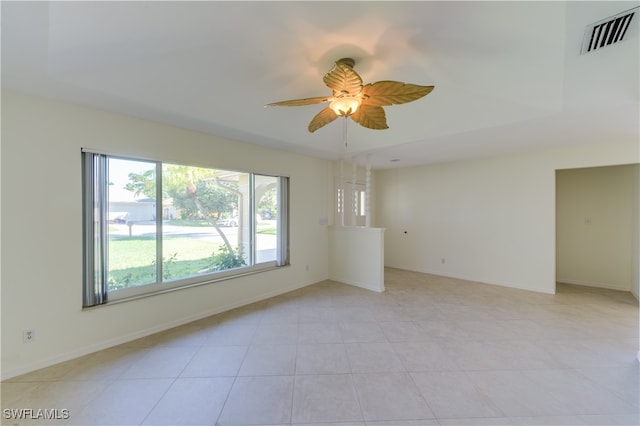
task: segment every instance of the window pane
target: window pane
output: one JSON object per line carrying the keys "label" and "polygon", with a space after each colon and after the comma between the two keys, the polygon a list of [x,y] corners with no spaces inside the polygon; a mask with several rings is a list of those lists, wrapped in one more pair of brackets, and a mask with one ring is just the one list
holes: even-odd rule
{"label": "window pane", "polygon": [[[83,151],[83,198],[84,274],[83,307],[105,303],[112,292],[115,299],[121,299],[235,276],[237,268],[252,267],[257,263],[268,263],[252,269],[257,270],[269,265],[283,266],[289,263],[288,230],[288,178],[161,163],[157,161],[128,159]],[[227,274],[215,272],[233,270]]]}
{"label": "window pane", "polygon": [[277,252],[278,232],[277,228],[278,210],[278,177],[269,176],[255,175],[255,187],[254,191],[256,211],[255,243],[256,257],[256,263],[275,261],[277,258]]}
{"label": "window pane", "polygon": [[108,290],[112,291],[145,284],[156,283],[156,258],[157,250],[156,206],[155,195],[156,191],[155,172],[156,164],[151,162],[137,161],[108,158],[108,246],[107,269]]}
{"label": "window pane", "polygon": [[168,164],[164,164],[162,173],[163,197],[162,211],[163,229],[163,281],[169,281],[248,265],[247,258],[244,254],[245,240],[245,226],[248,213],[248,189],[249,175],[245,173],[230,172],[212,169]]}

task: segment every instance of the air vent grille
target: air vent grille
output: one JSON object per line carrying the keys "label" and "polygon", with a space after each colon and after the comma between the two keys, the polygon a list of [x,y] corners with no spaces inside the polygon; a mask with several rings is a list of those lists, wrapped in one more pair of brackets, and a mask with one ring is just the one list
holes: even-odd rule
{"label": "air vent grille", "polygon": [[634,8],[590,25],[586,28],[582,44],[581,54],[585,54],[617,43],[630,36],[634,31],[637,25],[639,8]]}

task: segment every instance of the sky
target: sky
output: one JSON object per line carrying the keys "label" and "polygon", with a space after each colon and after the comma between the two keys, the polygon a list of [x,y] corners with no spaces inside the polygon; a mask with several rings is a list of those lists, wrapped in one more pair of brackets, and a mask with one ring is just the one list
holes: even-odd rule
{"label": "sky", "polygon": [[124,189],[125,186],[129,181],[128,177],[129,173],[141,173],[155,168],[155,163],[139,161],[126,160],[111,158],[109,158],[109,174],[108,181],[114,185],[109,185],[109,201],[136,201],[136,199],[133,192]]}

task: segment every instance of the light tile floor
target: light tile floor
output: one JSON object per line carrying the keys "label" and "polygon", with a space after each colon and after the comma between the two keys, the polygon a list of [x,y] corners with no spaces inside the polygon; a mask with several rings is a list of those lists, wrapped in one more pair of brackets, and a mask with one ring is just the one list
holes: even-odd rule
{"label": "light tile floor", "polygon": [[[559,284],[554,296],[387,268],[385,293],[379,294],[329,281],[3,382],[2,387],[3,424],[150,425],[393,425],[639,425],[638,303],[629,293]],[[6,419],[6,409],[68,409],[69,420],[19,421]]]}

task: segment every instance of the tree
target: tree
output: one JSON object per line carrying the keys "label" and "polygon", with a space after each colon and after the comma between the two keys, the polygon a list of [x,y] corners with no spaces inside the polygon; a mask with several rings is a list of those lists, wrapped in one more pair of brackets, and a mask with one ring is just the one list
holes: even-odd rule
{"label": "tree", "polygon": [[258,213],[259,212],[263,219],[268,219],[275,218],[277,213],[277,203],[276,199],[277,193],[277,188],[275,183],[272,183],[256,189],[257,197],[256,197],[259,201],[257,208]]}
{"label": "tree", "polygon": [[[198,214],[216,229],[222,239],[228,253],[235,253],[225,234],[219,227],[215,221],[223,214],[231,214],[238,206],[238,197],[234,188],[220,185],[216,182],[216,170],[212,169],[167,164],[163,164],[162,177],[162,186],[163,198],[172,198],[176,207],[185,211],[194,217]],[[156,186],[155,169],[138,174],[129,172],[129,181],[125,187],[137,196],[143,195],[149,198],[156,198]]]}
{"label": "tree", "polygon": [[[201,180],[194,182],[195,188],[191,189],[197,194],[197,198],[207,211],[209,216],[216,220],[220,220],[224,215],[231,216],[238,208],[238,198],[234,193],[226,189],[219,187],[216,183],[209,180]],[[173,200],[174,206],[180,210],[183,218],[188,219],[195,219],[203,217],[200,209],[199,210],[193,198],[192,194],[185,190],[180,191],[169,191],[169,195]]]}
{"label": "tree", "polygon": [[134,193],[136,197],[143,195],[149,198],[156,199],[156,192],[155,169],[150,169],[141,174],[131,173],[128,174],[129,182],[126,184],[125,189]]}

